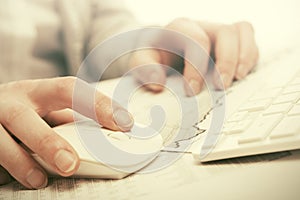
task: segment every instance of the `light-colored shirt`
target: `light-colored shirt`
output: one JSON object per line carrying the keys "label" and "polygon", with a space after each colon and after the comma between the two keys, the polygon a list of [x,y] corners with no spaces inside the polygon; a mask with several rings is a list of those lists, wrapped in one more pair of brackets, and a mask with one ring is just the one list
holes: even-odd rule
{"label": "light-colored shirt", "polygon": [[[123,3],[118,0],[1,0],[0,7],[0,81],[2,83],[16,80],[51,77],[67,75],[76,75],[77,71],[83,60],[94,47],[111,35],[136,27],[137,23],[134,18],[124,7]],[[111,68],[104,74],[103,78],[109,78],[118,76],[126,71],[127,65],[119,65]]]}

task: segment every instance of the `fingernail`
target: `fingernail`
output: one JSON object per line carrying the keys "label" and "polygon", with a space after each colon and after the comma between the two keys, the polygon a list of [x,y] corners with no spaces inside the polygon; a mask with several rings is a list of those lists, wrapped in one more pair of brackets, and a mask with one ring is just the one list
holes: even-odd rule
{"label": "fingernail", "polygon": [[160,80],[159,73],[155,71],[154,71],[150,74],[149,78],[149,82],[152,82],[156,84],[160,83]]}
{"label": "fingernail", "polygon": [[54,160],[57,167],[60,171],[64,173],[68,173],[74,170],[76,166],[76,159],[75,155],[74,155],[70,152],[66,150],[62,149],[56,153]]}
{"label": "fingernail", "polygon": [[219,90],[220,89],[225,89],[229,87],[231,83],[231,80],[229,76],[227,75],[229,74],[221,74],[221,75],[217,77],[216,84]]}
{"label": "fingernail", "polygon": [[189,88],[187,88],[186,92],[187,96],[193,96],[199,93],[200,91],[200,86],[199,82],[194,79],[191,79],[188,84],[189,84]]}
{"label": "fingernail", "polygon": [[27,182],[32,188],[37,189],[43,188],[46,187],[48,181],[46,176],[41,170],[37,168],[33,168],[30,172],[29,170],[26,180]]}
{"label": "fingernail", "polygon": [[237,79],[241,79],[245,77],[246,76],[248,72],[247,68],[243,65],[239,65],[238,68],[237,75]]}
{"label": "fingernail", "polygon": [[132,115],[127,111],[126,110],[121,108],[117,108],[114,112],[113,115],[115,123],[118,125],[121,130],[126,131],[130,130],[134,122],[133,119]]}
{"label": "fingernail", "polygon": [[223,74],[221,75],[225,88],[225,89],[229,87],[231,83],[231,80],[228,74]]}
{"label": "fingernail", "polygon": [[162,90],[163,86],[162,85],[164,81],[162,79],[162,77],[161,77],[159,72],[155,71],[153,71],[153,72],[149,74],[149,77],[148,82],[149,82],[148,86],[151,90],[158,91]]}

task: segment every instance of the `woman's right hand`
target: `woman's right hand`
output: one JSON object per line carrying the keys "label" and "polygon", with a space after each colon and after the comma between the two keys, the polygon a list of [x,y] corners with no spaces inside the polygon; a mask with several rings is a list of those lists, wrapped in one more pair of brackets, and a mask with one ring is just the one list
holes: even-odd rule
{"label": "woman's right hand", "polygon": [[[45,187],[47,184],[47,175],[45,171],[29,154],[23,147],[23,144],[32,151],[37,154],[61,176],[69,176],[75,173],[79,166],[79,159],[75,150],[50,127],[53,126],[74,121],[72,108],[73,100],[73,91],[77,80],[74,76],[48,79],[19,81],[0,85],[0,185],[6,184],[14,178],[27,188],[34,189]],[[133,118],[126,110],[98,91],[95,94],[95,116],[97,121],[103,126],[113,130],[120,130],[127,131],[133,126]],[[76,110],[82,114],[88,115],[85,110],[89,110],[93,106],[85,104],[83,99],[80,110]],[[84,96],[81,98],[88,98]]]}

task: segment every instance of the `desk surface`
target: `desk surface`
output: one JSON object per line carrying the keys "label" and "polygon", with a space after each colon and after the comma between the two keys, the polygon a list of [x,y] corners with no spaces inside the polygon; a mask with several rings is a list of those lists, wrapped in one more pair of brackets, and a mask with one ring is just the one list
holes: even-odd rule
{"label": "desk surface", "polygon": [[148,174],[136,174],[119,181],[90,179],[50,178],[48,187],[40,190],[27,190],[15,182],[0,188],[0,199],[58,199],[62,200],[67,199],[159,199],[262,199],[299,199],[300,193],[298,189],[300,182],[300,151],[295,151],[291,152],[284,152],[266,155],[225,161],[202,165],[194,161],[191,155],[185,155],[177,162],[169,167],[157,172]]}
{"label": "desk surface", "polygon": [[[57,199],[141,199],[200,199],[202,196],[205,199],[284,199],[300,199],[300,193],[297,188],[300,184],[300,150],[296,151],[284,152],[218,161],[206,164],[202,164],[195,161],[190,153],[175,153],[183,156],[174,163],[162,169],[152,173],[140,174],[138,173],[121,180],[78,179],[66,178],[50,178],[48,186],[40,190],[26,190],[21,185],[16,182],[0,187],[0,199],[48,199],[52,200]],[[119,79],[105,81],[99,84],[100,89],[108,95],[111,95],[113,89],[117,84]],[[172,156],[175,152],[166,152],[160,156]]]}

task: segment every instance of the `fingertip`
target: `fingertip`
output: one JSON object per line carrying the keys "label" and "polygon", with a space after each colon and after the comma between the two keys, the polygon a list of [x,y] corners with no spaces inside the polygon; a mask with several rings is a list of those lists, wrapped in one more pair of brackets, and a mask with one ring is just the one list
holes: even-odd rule
{"label": "fingertip", "polygon": [[147,89],[153,92],[161,92],[164,88],[164,86],[166,82],[166,71],[165,66],[162,65],[157,63],[153,63],[151,64],[143,65],[135,68],[135,69],[132,70],[132,73],[138,82]]}
{"label": "fingertip", "polygon": [[184,85],[185,92],[188,97],[194,96],[198,94],[199,94],[203,86],[205,76],[203,75],[206,74],[207,68],[207,64],[199,65],[203,67],[197,68],[195,67],[189,63],[187,63],[185,64],[184,73],[185,80]]}
{"label": "fingertip", "polygon": [[32,189],[39,189],[43,188],[47,186],[48,182],[47,174],[42,170],[36,167],[32,169],[27,173],[26,180],[26,182],[30,185]]}
{"label": "fingertip", "polygon": [[224,90],[228,88],[228,86],[229,88],[232,82],[232,79],[230,75],[226,73],[222,73],[220,74],[216,73],[214,80],[214,83],[217,90]]}
{"label": "fingertip", "polygon": [[248,74],[248,68],[244,65],[242,64],[241,63],[238,67],[235,77],[237,80],[241,80],[242,79]]}
{"label": "fingertip", "polygon": [[187,96],[190,97],[194,96],[200,93],[200,92],[202,88],[202,82],[198,81],[194,79],[191,79],[188,81],[189,82],[185,84],[185,91]]}
{"label": "fingertip", "polygon": [[122,131],[129,131],[132,127],[134,123],[134,121],[133,117],[128,111],[123,108],[116,108],[113,113],[113,117],[114,121],[118,128]]}
{"label": "fingertip", "polygon": [[58,169],[60,173],[59,174],[63,176],[69,176],[76,172],[79,166],[79,159],[77,154],[68,150],[64,149],[61,149],[57,151],[54,157],[54,161],[57,169]]}
{"label": "fingertip", "polygon": [[143,85],[150,90],[154,92],[161,92],[164,88],[164,87],[166,80],[165,74],[163,70],[158,68],[153,68],[148,75],[144,78],[145,79],[140,81],[145,84]]}
{"label": "fingertip", "polygon": [[163,85],[154,83],[149,83],[151,84],[146,84],[145,87],[153,92],[158,93],[162,91],[163,91],[164,87]]}

